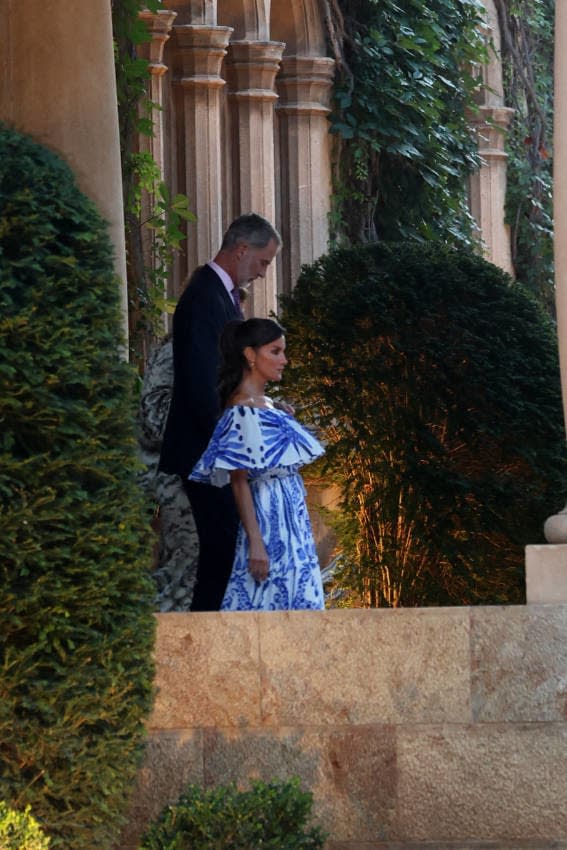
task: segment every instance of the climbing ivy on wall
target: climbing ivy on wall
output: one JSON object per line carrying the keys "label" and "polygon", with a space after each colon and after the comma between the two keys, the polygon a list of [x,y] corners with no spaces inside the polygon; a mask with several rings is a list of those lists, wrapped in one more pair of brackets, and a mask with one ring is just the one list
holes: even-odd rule
{"label": "climbing ivy on wall", "polygon": [[479,165],[476,145],[465,117],[465,107],[474,108],[474,96],[480,84],[479,65],[488,57],[480,26],[484,14],[481,2],[473,0],[326,0],[328,33],[338,67],[330,126],[338,141],[334,185],[333,235],[339,243],[403,238],[426,239],[442,238],[455,243],[471,243],[472,227],[467,203],[466,176]]}
{"label": "climbing ivy on wall", "polygon": [[496,0],[502,42],[503,76],[506,104],[514,108],[515,114],[507,137],[508,171],[506,210],[510,230],[512,258],[517,278],[552,312],[554,307],[553,278],[552,169],[551,145],[553,126],[553,34],[554,0]]}
{"label": "climbing ivy on wall", "polygon": [[[179,250],[185,234],[180,227],[182,220],[196,220],[189,210],[186,195],[171,196],[158,166],[150,153],[138,149],[139,136],[151,136],[154,131],[154,121],[158,106],[147,96],[150,74],[148,62],[138,55],[137,48],[151,38],[145,23],[139,16],[141,9],[155,13],[164,6],[160,0],[113,0],[112,9],[124,198],[129,306],[129,339],[130,357],[142,370],[149,351],[162,332],[161,319],[164,312],[173,309],[165,295],[174,252]],[[150,256],[143,246],[143,228],[151,229]]]}

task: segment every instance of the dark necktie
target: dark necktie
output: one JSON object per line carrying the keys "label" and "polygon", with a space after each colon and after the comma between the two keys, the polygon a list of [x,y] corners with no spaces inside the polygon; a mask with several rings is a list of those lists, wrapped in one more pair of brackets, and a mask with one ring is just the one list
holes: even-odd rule
{"label": "dark necktie", "polygon": [[236,308],[239,314],[242,315],[241,306],[240,294],[238,286],[234,286],[231,292],[232,297]]}

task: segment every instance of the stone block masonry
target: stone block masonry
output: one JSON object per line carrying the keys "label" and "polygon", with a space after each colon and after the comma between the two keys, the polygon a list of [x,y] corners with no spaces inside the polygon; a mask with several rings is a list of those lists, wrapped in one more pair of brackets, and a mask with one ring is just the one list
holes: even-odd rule
{"label": "stone block masonry", "polygon": [[143,827],[190,782],[209,785],[298,776],[315,797],[314,815],[329,835],[327,850],[567,850],[567,604],[540,604],[514,607],[442,608],[390,610],[334,610],[319,612],[157,614],[156,674],[157,697],[150,723],[146,758],[132,802],[130,825],[123,838],[122,850],[136,850]]}

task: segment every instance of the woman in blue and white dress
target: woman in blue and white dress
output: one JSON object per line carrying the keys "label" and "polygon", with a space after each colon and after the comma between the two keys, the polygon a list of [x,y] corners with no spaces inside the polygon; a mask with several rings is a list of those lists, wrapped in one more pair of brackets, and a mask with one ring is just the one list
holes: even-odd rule
{"label": "woman in blue and white dress", "polygon": [[321,575],[305,498],[305,488],[298,469],[323,454],[323,447],[288,411],[277,407],[265,394],[266,383],[279,381],[286,363],[284,330],[277,322],[265,319],[229,322],[221,337],[221,364],[219,391],[224,410],[207,448],[190,475],[191,480],[221,486],[230,482],[241,519],[233,568],[220,610],[253,610],[324,609],[324,599]]}

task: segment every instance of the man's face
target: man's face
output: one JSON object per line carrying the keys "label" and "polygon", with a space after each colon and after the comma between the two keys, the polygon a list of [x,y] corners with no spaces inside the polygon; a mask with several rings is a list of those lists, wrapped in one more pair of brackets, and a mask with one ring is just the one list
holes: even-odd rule
{"label": "man's face", "polygon": [[265,247],[261,248],[253,248],[245,243],[239,244],[238,249],[236,271],[237,276],[236,285],[244,286],[250,283],[259,277],[264,278],[268,268],[273,259],[276,255],[279,247],[275,240],[271,239]]}

